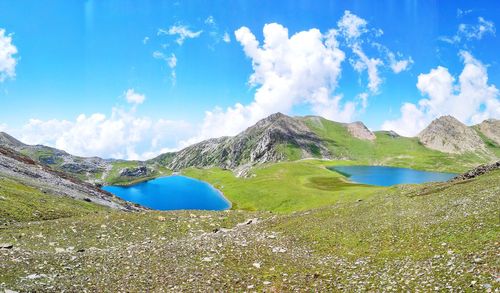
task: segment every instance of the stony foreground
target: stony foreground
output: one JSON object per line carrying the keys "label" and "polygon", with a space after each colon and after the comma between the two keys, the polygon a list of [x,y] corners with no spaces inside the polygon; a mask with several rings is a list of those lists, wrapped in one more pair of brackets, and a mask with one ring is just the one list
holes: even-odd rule
{"label": "stony foreground", "polygon": [[500,226],[499,221],[500,193],[500,171],[495,171],[472,180],[417,186],[399,186],[364,200],[355,200],[321,209],[289,214],[280,214],[232,211],[224,212],[145,212],[137,213],[99,211],[94,214],[36,222],[21,222],[6,224],[0,228],[0,290],[31,291],[173,291],[322,291],[359,290],[382,291],[432,291],[436,290],[457,291],[498,291],[500,286]]}

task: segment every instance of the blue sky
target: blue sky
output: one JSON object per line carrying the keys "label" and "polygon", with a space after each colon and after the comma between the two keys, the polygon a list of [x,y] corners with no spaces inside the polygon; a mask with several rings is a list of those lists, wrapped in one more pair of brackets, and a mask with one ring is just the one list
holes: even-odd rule
{"label": "blue sky", "polygon": [[[500,11],[493,1],[152,1],[0,1],[0,41],[0,50],[15,47],[16,54],[0,55],[0,108],[0,128],[30,143],[42,143],[62,148],[75,154],[127,158],[145,158],[166,150],[175,149],[209,137],[234,134],[276,110],[292,115],[321,115],[336,121],[362,120],[371,129],[394,129],[405,135],[413,135],[438,115],[451,114],[470,125],[486,118],[500,118],[499,96],[500,74],[498,63],[499,40],[496,35],[496,25],[500,19]],[[264,47],[264,28],[268,24],[267,40],[275,47]],[[303,41],[291,41],[292,36],[302,32]],[[328,40],[336,41],[334,47],[327,47]],[[286,29],[289,37],[281,38]],[[253,36],[260,44],[251,43]],[[329,60],[335,63],[323,66]]]}

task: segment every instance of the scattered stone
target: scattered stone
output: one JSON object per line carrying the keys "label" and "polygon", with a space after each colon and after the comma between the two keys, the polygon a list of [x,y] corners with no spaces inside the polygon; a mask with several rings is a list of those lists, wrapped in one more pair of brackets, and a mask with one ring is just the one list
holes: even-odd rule
{"label": "scattered stone", "polygon": [[269,285],[272,283],[269,281],[264,281],[263,284],[265,285]]}
{"label": "scattered stone", "polygon": [[204,262],[211,262],[213,258],[214,257],[205,257],[201,260]]}
{"label": "scattered stone", "polygon": [[158,219],[159,221],[163,222],[167,219],[165,217],[161,216],[159,216]]}
{"label": "scattered stone", "polygon": [[13,248],[13,244],[11,243],[0,243],[0,249],[11,249]]}
{"label": "scattered stone", "polygon": [[251,265],[254,265],[252,266],[258,269],[262,268],[261,267],[261,263],[257,262],[255,262]]}

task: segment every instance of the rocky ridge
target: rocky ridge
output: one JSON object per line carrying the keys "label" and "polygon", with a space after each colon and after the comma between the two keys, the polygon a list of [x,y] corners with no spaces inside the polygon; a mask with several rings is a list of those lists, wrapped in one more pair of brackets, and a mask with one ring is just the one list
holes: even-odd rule
{"label": "rocky ridge", "polygon": [[318,156],[324,158],[330,158],[328,150],[319,137],[315,134],[301,121],[280,113],[276,113],[260,121],[234,137],[223,137],[206,140],[186,148],[175,154],[167,166],[173,170],[179,170],[188,167],[217,167],[234,170],[238,169],[240,174],[252,166],[258,164],[281,161],[287,159],[282,149],[291,146],[299,150],[303,158]]}

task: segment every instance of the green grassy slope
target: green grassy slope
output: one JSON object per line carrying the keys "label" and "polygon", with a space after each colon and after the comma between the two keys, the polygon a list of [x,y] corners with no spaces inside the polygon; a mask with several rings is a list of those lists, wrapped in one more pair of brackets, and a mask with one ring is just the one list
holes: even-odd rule
{"label": "green grassy slope", "polygon": [[[460,155],[448,154],[429,149],[420,144],[417,138],[399,137],[392,137],[388,132],[382,131],[375,132],[376,140],[370,141],[353,138],[341,123],[330,121],[324,118],[310,117],[302,118],[308,127],[327,143],[329,150],[335,155],[337,159],[346,159],[358,161],[360,164],[375,165],[382,165],[413,168],[415,169],[441,171],[454,172],[462,172],[479,164],[488,162],[492,159],[475,154],[464,154]],[[498,154],[500,150],[493,147],[489,147]]]}
{"label": "green grassy slope", "polygon": [[337,162],[313,160],[303,160],[292,162],[284,162],[259,166],[252,169],[252,174],[247,178],[238,178],[230,171],[215,168],[207,169],[196,169],[192,168],[181,171],[185,175],[207,181],[223,192],[226,197],[233,203],[233,209],[254,210],[267,210],[279,212],[289,212],[314,208],[332,204],[341,201],[352,201],[365,198],[375,191],[383,188],[350,183],[341,175],[326,168],[326,166],[338,164],[348,164],[352,162]]}
{"label": "green grassy slope", "polygon": [[[0,288],[21,291],[177,291],[311,291],[331,292],[336,291],[486,291],[489,287],[493,292],[500,287],[497,274],[500,263],[497,255],[500,227],[498,220],[498,207],[500,203],[500,170],[469,181],[393,187],[365,197],[362,201],[342,201],[327,207],[284,215],[261,212],[229,211],[225,212],[148,212],[140,213],[106,212],[54,220],[4,225],[0,229],[0,243],[11,243],[13,249],[0,249]],[[258,218],[251,224],[247,224],[249,218]]]}
{"label": "green grassy slope", "polygon": [[10,222],[19,222],[45,220],[76,216],[81,215],[92,214],[96,212],[106,210],[103,206],[88,202],[75,200],[65,197],[47,194],[35,188],[29,187],[7,178],[0,178],[0,226],[5,223]]}

